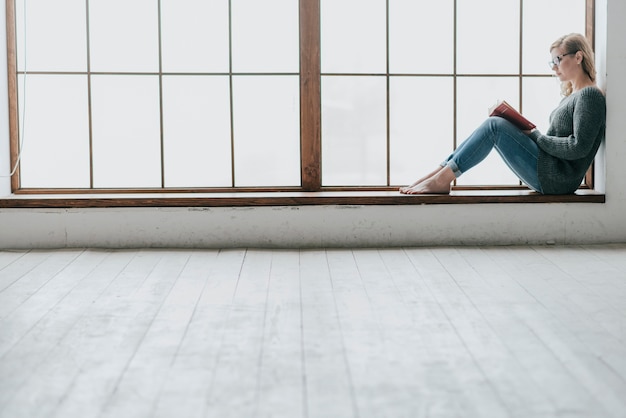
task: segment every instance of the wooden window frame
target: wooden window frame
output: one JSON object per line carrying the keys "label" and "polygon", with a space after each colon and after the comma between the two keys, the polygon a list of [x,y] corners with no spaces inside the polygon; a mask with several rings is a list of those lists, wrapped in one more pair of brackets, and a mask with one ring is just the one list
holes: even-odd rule
{"label": "wooden window frame", "polygon": [[[399,194],[394,186],[366,187],[322,187],[321,170],[321,93],[320,26],[320,0],[299,0],[300,46],[300,135],[301,187],[209,188],[107,189],[62,189],[20,188],[19,169],[11,179],[12,196],[0,200],[0,208],[9,207],[119,207],[142,206],[260,206],[275,205],[370,204],[393,204],[506,203],[533,203],[574,202],[605,203],[605,196],[593,190],[593,167],[587,172],[585,185],[574,194],[567,196],[550,196],[534,193],[522,185],[518,187],[506,186],[454,186],[450,195],[405,196]],[[19,154],[19,136],[15,7],[15,0],[6,0],[10,146],[10,156],[11,168],[18,164]],[[594,44],[595,12],[595,0],[586,0],[586,35]]]}

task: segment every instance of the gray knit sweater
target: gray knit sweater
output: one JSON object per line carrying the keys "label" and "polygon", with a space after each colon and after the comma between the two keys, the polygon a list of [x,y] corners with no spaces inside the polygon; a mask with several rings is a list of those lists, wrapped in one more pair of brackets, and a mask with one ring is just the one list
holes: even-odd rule
{"label": "gray knit sweater", "polygon": [[563,99],[557,108],[550,114],[550,125],[545,135],[537,130],[531,132],[530,137],[539,145],[538,176],[544,194],[567,194],[572,193],[579,187],[586,172],[593,160],[605,133],[606,105],[605,98],[602,92],[596,87],[586,87]]}

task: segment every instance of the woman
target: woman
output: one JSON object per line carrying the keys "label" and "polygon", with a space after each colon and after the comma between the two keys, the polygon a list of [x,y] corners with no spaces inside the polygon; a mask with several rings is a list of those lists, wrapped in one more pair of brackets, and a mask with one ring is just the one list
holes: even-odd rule
{"label": "woman", "polygon": [[409,186],[400,188],[400,193],[415,194],[450,193],[451,181],[479,163],[495,148],[512,171],[529,187],[537,192],[545,194],[572,194],[580,185],[585,174],[592,162],[605,133],[605,123],[606,107],[604,95],[596,85],[596,75],[592,50],[586,38],[579,34],[569,34],[560,38],[551,45],[550,51],[552,58],[549,64],[560,81],[563,98],[559,105],[550,115],[550,125],[545,135],[537,130],[523,131],[501,117],[490,117],[475,131],[434,171]]}

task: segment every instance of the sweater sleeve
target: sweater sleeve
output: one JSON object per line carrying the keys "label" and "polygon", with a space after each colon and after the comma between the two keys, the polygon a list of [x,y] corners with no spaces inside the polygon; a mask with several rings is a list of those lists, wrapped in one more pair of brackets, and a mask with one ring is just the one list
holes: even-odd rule
{"label": "sweater sleeve", "polygon": [[536,130],[529,134],[543,151],[558,158],[569,160],[575,160],[587,156],[592,150],[595,139],[604,125],[606,109],[605,99],[602,93],[596,88],[587,88],[580,91],[580,95],[573,104],[573,114],[569,122],[570,116],[563,113],[556,114],[549,131],[555,132],[555,136],[545,135]]}

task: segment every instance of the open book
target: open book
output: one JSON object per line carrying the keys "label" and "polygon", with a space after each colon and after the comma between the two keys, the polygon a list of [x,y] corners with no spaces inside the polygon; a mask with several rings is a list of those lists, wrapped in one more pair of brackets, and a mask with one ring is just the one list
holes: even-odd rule
{"label": "open book", "polygon": [[511,106],[504,100],[499,100],[496,104],[489,109],[489,116],[498,116],[508,120],[519,128],[523,130],[532,130],[537,126],[531,122],[515,109]]}

